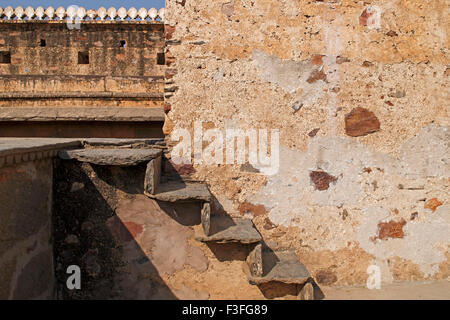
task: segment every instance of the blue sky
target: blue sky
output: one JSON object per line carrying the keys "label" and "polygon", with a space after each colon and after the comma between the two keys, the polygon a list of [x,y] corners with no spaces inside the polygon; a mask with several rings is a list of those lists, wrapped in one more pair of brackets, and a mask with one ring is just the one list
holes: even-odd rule
{"label": "blue sky", "polygon": [[117,7],[115,8],[123,7],[127,8],[134,7],[138,9],[142,7],[149,9],[149,8],[154,7],[158,9],[164,6],[164,0],[107,0],[94,0],[83,1],[71,0],[0,0],[0,7],[4,8],[8,6],[12,6],[14,8],[18,6],[26,7],[31,6],[35,8],[41,6],[45,8],[51,6],[55,8],[62,6],[66,8],[72,5],[76,5],[85,7],[87,9],[96,9],[103,6],[107,9],[110,7]]}

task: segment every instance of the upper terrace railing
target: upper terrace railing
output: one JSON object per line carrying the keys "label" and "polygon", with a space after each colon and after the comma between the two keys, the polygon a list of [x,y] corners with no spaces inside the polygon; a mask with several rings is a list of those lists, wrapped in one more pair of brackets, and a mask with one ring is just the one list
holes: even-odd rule
{"label": "upper terrace railing", "polygon": [[108,9],[102,7],[96,10],[92,9],[86,10],[85,8],[76,6],[71,6],[66,9],[62,7],[55,9],[51,6],[46,9],[39,7],[35,9],[31,7],[24,8],[20,6],[13,8],[9,6],[5,8],[0,7],[0,21],[16,20],[35,21],[64,21],[68,20],[93,21],[157,21],[164,22],[165,9],[163,8],[158,10],[154,8],[149,9],[143,8],[137,9],[133,7],[128,9],[122,7],[118,9],[112,7]]}

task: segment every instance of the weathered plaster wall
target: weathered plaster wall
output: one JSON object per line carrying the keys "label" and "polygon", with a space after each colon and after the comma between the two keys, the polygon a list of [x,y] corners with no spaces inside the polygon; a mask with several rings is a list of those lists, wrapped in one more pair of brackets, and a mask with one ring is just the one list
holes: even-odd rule
{"label": "weathered plaster wall", "polygon": [[0,168],[0,299],[54,299],[54,279],[52,243],[52,159],[46,159],[24,162],[19,164]]}
{"label": "weathered plaster wall", "polygon": [[[196,178],[207,181],[213,194],[229,214],[254,216],[254,222],[266,241],[278,246],[295,248],[298,256],[320,284],[362,284],[366,282],[368,266],[374,264],[381,268],[383,281],[449,278],[449,190],[449,42],[447,37],[449,8],[447,1],[290,1],[250,0],[220,1],[167,0],[166,4],[167,46],[173,92],[166,99],[165,109],[168,113],[164,129],[167,135],[177,128],[192,129],[194,121],[201,120],[205,128],[280,129],[280,172],[267,177],[236,165],[195,166]],[[195,281],[207,282],[207,276],[199,274],[184,282],[195,288]],[[210,248],[202,248],[210,256]],[[240,278],[238,270],[233,277]]]}

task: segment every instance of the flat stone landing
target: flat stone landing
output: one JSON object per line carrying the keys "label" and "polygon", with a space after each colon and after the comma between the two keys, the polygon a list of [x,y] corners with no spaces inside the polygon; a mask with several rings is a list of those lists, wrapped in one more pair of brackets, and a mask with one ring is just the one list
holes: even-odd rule
{"label": "flat stone landing", "polygon": [[256,276],[249,273],[248,277],[250,284],[261,284],[275,281],[290,284],[303,284],[309,280],[311,276],[306,268],[298,259],[295,253],[289,250],[283,251],[262,250],[261,256],[262,276]]}
{"label": "flat stone landing", "polygon": [[206,185],[202,183],[190,183],[186,182],[172,181],[173,182],[163,183],[158,185],[156,194],[145,194],[149,197],[161,201],[169,202],[186,201],[202,201],[209,202],[212,197]]}
{"label": "flat stone landing", "polygon": [[234,243],[232,242],[247,244],[256,243],[262,240],[261,236],[255,228],[251,220],[242,218],[233,218],[225,216],[212,216],[210,221],[211,231],[211,235],[208,236],[200,232],[197,233],[196,240],[203,242],[228,243]]}
{"label": "flat stone landing", "polygon": [[67,150],[63,150],[58,153],[59,157],[64,160],[77,160],[81,162],[87,162],[92,164],[101,165],[126,166],[133,166],[143,162],[147,162],[160,156],[163,152],[159,149],[155,149],[151,148],[147,149],[123,149],[117,148],[113,149],[101,148],[97,149],[87,149]]}

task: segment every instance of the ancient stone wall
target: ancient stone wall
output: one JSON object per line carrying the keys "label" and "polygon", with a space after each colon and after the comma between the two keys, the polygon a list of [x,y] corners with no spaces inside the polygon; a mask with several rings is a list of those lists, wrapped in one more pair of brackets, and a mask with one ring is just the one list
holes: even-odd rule
{"label": "ancient stone wall", "polygon": [[0,140],[0,270],[0,299],[55,299],[55,280],[53,258],[53,232],[52,217],[53,195],[53,163],[52,159],[56,154],[59,147],[80,144],[76,141],[62,141],[50,143],[46,140],[36,143],[29,141],[16,142],[9,140]]}
{"label": "ancient stone wall", "polygon": [[33,106],[112,106],[153,107],[162,106],[164,86],[164,51],[163,24],[157,22],[151,23],[103,21],[105,22],[85,21],[79,24],[79,28],[71,27],[64,21],[40,21],[6,20],[0,22],[0,53],[2,57],[0,64],[0,107]]}
{"label": "ancient stone wall", "polygon": [[[449,79],[448,2],[441,0],[341,1],[243,0],[221,1],[167,0],[166,7],[167,60],[170,64],[172,91],[165,101],[167,116],[164,129],[168,137],[178,128],[193,131],[194,121],[202,121],[202,128],[280,129],[280,169],[275,175],[263,175],[247,165],[214,165],[196,164],[189,169],[197,179],[206,181],[217,200],[216,205],[231,214],[251,217],[265,240],[276,246],[293,248],[320,285],[366,284],[368,267],[373,265],[379,268],[384,283],[401,280],[445,279],[449,277],[449,124]],[[197,287],[217,278],[218,262],[210,261],[210,268],[203,274],[196,271],[183,281],[186,286]],[[244,281],[235,262],[227,262],[221,275],[241,285]],[[205,248],[208,257],[212,248]]]}
{"label": "ancient stone wall", "polygon": [[163,106],[165,86],[165,45],[163,17],[165,10],[129,8],[88,10],[77,8],[37,8],[8,7],[0,10],[0,136],[29,137],[51,137],[64,138],[79,137],[130,138],[162,136],[161,127],[164,119]]}

